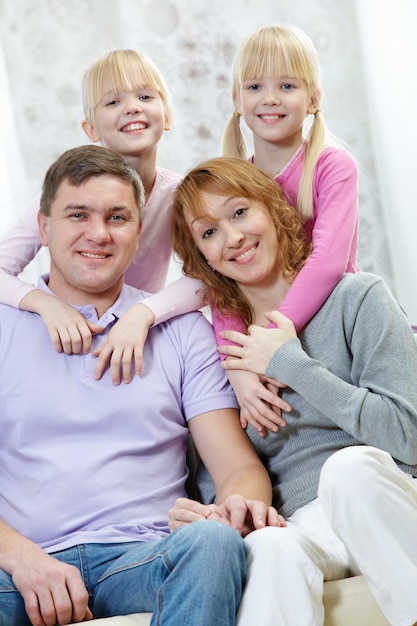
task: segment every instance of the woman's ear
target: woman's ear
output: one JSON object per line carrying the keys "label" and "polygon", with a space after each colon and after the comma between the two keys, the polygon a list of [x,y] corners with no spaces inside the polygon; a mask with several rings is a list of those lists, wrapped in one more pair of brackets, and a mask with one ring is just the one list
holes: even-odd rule
{"label": "woman's ear", "polygon": [[82,128],[85,133],[90,141],[94,143],[100,141],[100,138],[93,124],[87,120],[83,120],[81,123]]}

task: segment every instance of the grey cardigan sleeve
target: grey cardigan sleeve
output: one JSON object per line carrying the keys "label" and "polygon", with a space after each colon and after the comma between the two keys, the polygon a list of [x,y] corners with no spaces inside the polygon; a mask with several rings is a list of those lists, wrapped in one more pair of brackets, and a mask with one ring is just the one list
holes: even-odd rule
{"label": "grey cardigan sleeve", "polygon": [[332,301],[326,303],[324,312],[320,311],[305,331],[308,339],[304,350],[302,337],[289,340],[276,351],[267,367],[266,375],[277,379],[291,388],[313,407],[362,443],[386,450],[396,459],[410,465],[417,465],[417,345],[405,316],[382,280],[367,274],[365,279],[349,280]]}

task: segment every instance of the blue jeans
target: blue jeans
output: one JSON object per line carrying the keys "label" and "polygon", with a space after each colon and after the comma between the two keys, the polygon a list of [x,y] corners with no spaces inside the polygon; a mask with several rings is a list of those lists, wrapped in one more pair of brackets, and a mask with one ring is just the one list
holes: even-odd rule
{"label": "blue jeans", "polygon": [[[143,612],[153,612],[151,626],[234,626],[236,612],[240,601],[246,573],[246,562],[244,542],[236,531],[223,524],[207,520],[186,525],[163,539],[150,542],[140,542],[112,544],[83,544],[52,554],[55,558],[75,566],[80,570],[90,597],[89,604],[95,618]],[[0,569],[0,626],[30,626],[24,607],[24,602],[8,574]]]}

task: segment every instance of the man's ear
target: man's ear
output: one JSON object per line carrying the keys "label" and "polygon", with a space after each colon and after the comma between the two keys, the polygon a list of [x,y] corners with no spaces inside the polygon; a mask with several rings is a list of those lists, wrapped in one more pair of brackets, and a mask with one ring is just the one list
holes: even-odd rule
{"label": "man's ear", "polygon": [[40,238],[41,244],[44,246],[48,246],[47,225],[47,220],[49,219],[40,212],[38,212],[38,222]]}
{"label": "man's ear", "polygon": [[95,143],[99,141],[101,139],[100,138],[93,124],[87,120],[83,120],[81,123],[82,128],[85,133],[91,142]]}

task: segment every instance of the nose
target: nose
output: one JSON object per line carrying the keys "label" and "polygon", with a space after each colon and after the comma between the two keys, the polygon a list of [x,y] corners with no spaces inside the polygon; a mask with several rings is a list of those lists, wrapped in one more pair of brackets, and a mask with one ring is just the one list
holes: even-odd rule
{"label": "nose", "polygon": [[130,114],[142,111],[141,101],[140,101],[133,93],[126,98],[124,105],[125,103],[124,110],[125,114]]}
{"label": "nose", "polygon": [[85,234],[86,239],[91,242],[97,245],[102,245],[107,243],[111,240],[111,236],[110,232],[109,225],[106,220],[101,219],[97,217],[96,219],[90,219]]}
{"label": "nose", "polygon": [[242,243],[244,239],[244,234],[237,228],[232,226],[228,228],[226,236],[226,243],[228,247],[233,248],[239,247]]}
{"label": "nose", "polygon": [[277,91],[271,88],[264,92],[263,97],[263,103],[269,105],[278,104],[282,103],[281,102]]}

